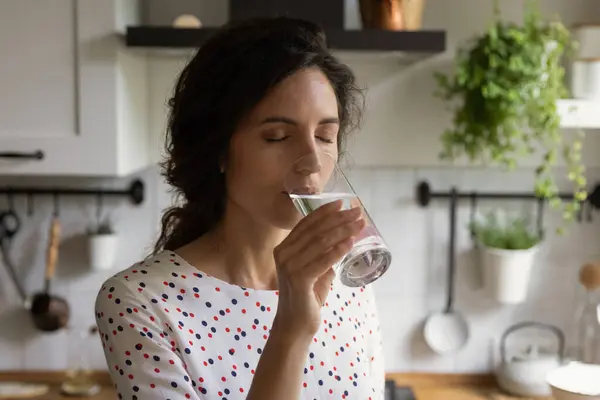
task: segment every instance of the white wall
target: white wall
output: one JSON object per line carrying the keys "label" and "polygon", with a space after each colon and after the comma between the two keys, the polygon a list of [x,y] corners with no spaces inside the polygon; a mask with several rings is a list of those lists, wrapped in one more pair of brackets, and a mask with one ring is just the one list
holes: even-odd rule
{"label": "white wall", "polygon": [[[512,323],[526,319],[551,322],[569,331],[577,292],[576,271],[586,259],[599,254],[600,215],[593,222],[576,225],[565,238],[550,237],[536,266],[529,301],[521,306],[499,308],[471,287],[473,264],[467,254],[471,244],[464,226],[468,221],[468,204],[462,204],[459,213],[457,308],[467,316],[472,332],[467,348],[455,356],[439,357],[429,351],[421,338],[420,329],[428,314],[444,307],[448,220],[447,202],[439,201],[424,209],[417,206],[414,199],[415,186],[420,179],[427,179],[437,191],[447,189],[452,185],[468,190],[522,191],[531,189],[532,171],[528,169],[508,175],[495,170],[448,168],[441,166],[435,158],[439,149],[438,136],[448,120],[440,104],[430,96],[434,88],[431,74],[434,69],[447,66],[450,55],[446,54],[404,71],[395,60],[353,60],[351,65],[369,89],[367,123],[356,139],[353,150],[356,161],[369,161],[375,158],[374,150],[381,151],[376,157],[390,163],[401,157],[404,167],[356,168],[351,173],[352,180],[393,252],[394,263],[389,273],[376,285],[389,371],[477,372],[491,369],[490,343]],[[67,366],[65,349],[73,337],[67,331],[49,335],[37,335],[16,300],[16,293],[0,268],[0,369],[61,369]],[[94,214],[93,201],[63,200],[63,236],[67,239],[62,249],[56,291],[68,297],[74,308],[74,324],[82,328],[92,323],[94,290],[109,273],[90,273],[86,268],[80,235]],[[138,208],[121,201],[113,202],[122,238],[119,264],[124,268],[144,255],[155,234],[160,211],[170,199],[155,169],[140,174],[148,184],[148,201]],[[425,27],[448,29],[449,45],[483,28],[491,11],[490,0],[428,0]],[[23,231],[16,239],[14,249],[20,272],[30,291],[41,287],[45,241],[51,203],[41,200],[36,206],[36,215],[27,221]],[[164,125],[164,103],[183,60],[171,59],[152,60],[150,69],[152,124],[157,140]],[[595,0],[541,0],[546,11],[559,11],[568,22],[600,20],[600,7]],[[523,0],[502,0],[507,17],[518,18]],[[62,183],[126,186],[129,181],[67,181]],[[599,140],[591,132],[586,148],[594,156],[600,153]],[[101,352],[99,346],[90,349],[94,367],[105,367]],[[600,180],[600,167],[589,171],[590,181]],[[556,217],[549,214],[547,220],[550,225],[556,223]],[[515,203],[525,209],[532,205]],[[24,213],[24,205],[19,203],[20,210]],[[481,207],[499,204],[487,203]]]}

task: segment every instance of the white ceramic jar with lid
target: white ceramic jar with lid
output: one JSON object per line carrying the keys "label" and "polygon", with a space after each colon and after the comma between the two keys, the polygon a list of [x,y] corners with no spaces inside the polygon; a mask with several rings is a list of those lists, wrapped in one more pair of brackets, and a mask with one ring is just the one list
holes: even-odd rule
{"label": "white ceramic jar with lid", "polygon": [[573,27],[573,35],[578,44],[576,58],[573,64],[571,79],[571,90],[574,98],[595,101],[600,100],[600,25],[586,24],[583,24]]}

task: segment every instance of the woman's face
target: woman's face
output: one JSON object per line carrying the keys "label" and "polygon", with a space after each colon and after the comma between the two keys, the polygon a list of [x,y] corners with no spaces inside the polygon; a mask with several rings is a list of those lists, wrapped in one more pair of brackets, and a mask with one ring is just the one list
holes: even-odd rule
{"label": "woman's face", "polygon": [[296,72],[278,84],[249,114],[240,124],[232,138],[228,157],[225,166],[229,202],[248,213],[255,220],[283,229],[291,230],[301,217],[294,207],[287,193],[291,181],[300,188],[307,186],[321,186],[331,174],[331,168],[318,163],[295,164],[296,160],[307,155],[322,157],[324,151],[338,159],[337,138],[339,130],[338,107],[335,93],[325,75],[317,67]]}

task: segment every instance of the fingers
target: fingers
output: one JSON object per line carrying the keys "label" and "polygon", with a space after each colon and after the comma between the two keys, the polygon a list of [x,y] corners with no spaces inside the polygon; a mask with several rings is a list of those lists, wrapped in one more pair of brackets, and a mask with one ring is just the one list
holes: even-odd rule
{"label": "fingers", "polygon": [[[318,232],[311,236],[302,249],[296,253],[293,268],[302,268],[312,262],[316,262],[320,259],[334,247],[357,236],[365,226],[366,223],[364,219],[359,219],[345,222],[328,230]],[[323,262],[323,268],[331,267],[337,260],[330,264]],[[320,270],[314,273],[321,274]]]}
{"label": "fingers", "polygon": [[350,223],[357,220],[361,217],[362,213],[360,208],[338,211],[334,208],[325,211],[320,215],[316,215],[316,211],[305,218],[306,219],[311,218],[313,215],[317,217],[312,220],[298,232],[295,228],[286,239],[285,253],[290,253],[297,254],[310,245],[311,246],[316,242],[324,242],[328,246],[324,250],[342,240],[327,240],[328,235],[330,235],[330,231],[339,226]]}
{"label": "fingers", "polygon": [[305,230],[309,229],[324,217],[329,214],[340,210],[343,204],[342,200],[338,200],[325,204],[318,208],[307,216],[301,219],[299,223],[295,227],[289,235],[293,241],[294,237],[295,238],[301,237]]}
{"label": "fingers", "polygon": [[354,243],[352,239],[347,239],[337,244],[325,253],[314,259],[300,272],[308,278],[317,278],[329,269],[350,251]]}

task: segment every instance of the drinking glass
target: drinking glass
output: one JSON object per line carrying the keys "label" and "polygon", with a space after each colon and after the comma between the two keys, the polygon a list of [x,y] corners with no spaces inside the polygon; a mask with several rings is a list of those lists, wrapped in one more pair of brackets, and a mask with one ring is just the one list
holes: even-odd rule
{"label": "drinking glass", "polygon": [[361,208],[363,217],[366,223],[364,228],[356,237],[352,248],[334,267],[337,276],[344,285],[351,287],[358,287],[368,285],[382,276],[388,269],[391,263],[391,253],[364,206],[334,157],[330,154],[325,152],[313,152],[298,159],[287,174],[285,180],[285,188],[297,210],[305,217],[324,204],[338,200],[342,200],[342,209]]}

